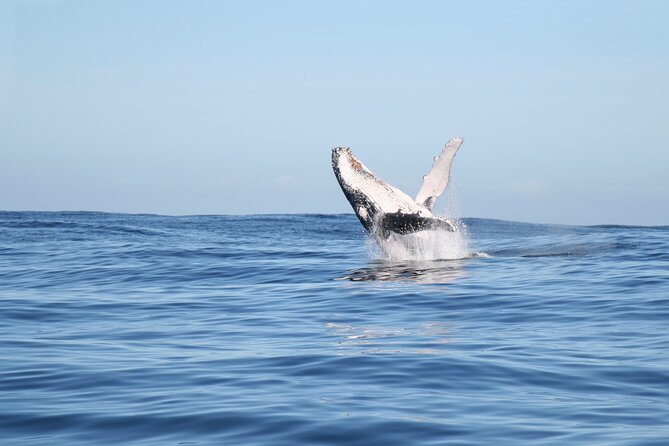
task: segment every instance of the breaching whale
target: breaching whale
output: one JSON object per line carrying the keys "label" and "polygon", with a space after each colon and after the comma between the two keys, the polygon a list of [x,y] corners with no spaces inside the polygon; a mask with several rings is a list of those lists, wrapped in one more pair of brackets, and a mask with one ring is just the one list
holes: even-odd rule
{"label": "breaching whale", "polygon": [[458,230],[455,222],[447,218],[433,215],[432,210],[434,203],[448,185],[452,161],[463,140],[462,138],[453,138],[445,146],[440,155],[434,158],[434,163],[429,173],[423,177],[423,184],[414,200],[405,193],[375,176],[360,160],[356,158],[348,147],[337,147],[332,150],[332,167],[343,192],[361,223],[370,233],[387,238],[391,233],[408,234],[430,229],[453,231]]}

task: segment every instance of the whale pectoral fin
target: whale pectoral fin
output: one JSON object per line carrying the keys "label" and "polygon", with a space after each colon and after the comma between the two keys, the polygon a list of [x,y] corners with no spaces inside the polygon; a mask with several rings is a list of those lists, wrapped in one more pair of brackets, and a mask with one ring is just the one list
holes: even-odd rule
{"label": "whale pectoral fin", "polygon": [[443,192],[448,184],[450,177],[451,166],[455,155],[463,141],[462,138],[457,137],[449,140],[440,154],[434,160],[433,166],[428,174],[423,177],[423,184],[416,197],[415,202],[429,209],[431,209],[435,201]]}

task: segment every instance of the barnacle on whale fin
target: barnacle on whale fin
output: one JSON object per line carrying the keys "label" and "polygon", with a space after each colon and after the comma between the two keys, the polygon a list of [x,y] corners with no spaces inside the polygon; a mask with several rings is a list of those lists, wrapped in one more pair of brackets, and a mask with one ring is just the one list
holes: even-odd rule
{"label": "barnacle on whale fin", "polygon": [[359,172],[362,171],[362,166],[361,164],[356,158],[352,157],[350,161],[351,166],[357,171]]}

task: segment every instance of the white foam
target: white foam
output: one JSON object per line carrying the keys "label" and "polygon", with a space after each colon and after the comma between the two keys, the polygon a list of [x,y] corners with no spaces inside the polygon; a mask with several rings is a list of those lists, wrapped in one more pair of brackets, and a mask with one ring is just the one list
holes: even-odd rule
{"label": "white foam", "polygon": [[374,231],[372,244],[376,246],[370,251],[371,255],[392,262],[398,261],[445,260],[465,259],[477,255],[470,250],[466,225],[459,219],[460,213],[456,186],[451,185],[443,196],[439,214],[446,216],[454,222],[457,230],[453,232],[442,230],[426,230],[404,235],[392,232],[388,238],[382,237],[378,231]]}
{"label": "white foam", "polygon": [[404,235],[395,233],[391,233],[387,239],[378,235],[374,236],[375,245],[370,244],[370,249],[372,256],[380,256],[388,261],[425,260],[448,260],[468,258],[472,256],[468,244],[465,227],[459,222],[458,230],[454,232],[439,230],[426,230]]}

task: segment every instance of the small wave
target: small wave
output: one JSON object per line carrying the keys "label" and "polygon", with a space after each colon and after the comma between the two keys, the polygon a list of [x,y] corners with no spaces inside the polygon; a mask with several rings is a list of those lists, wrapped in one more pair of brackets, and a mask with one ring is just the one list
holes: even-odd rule
{"label": "small wave", "polygon": [[524,248],[501,249],[493,252],[494,256],[511,257],[524,257],[528,258],[545,257],[578,257],[596,254],[623,249],[626,245],[619,243],[581,243],[579,244],[569,244],[550,246],[543,246]]}
{"label": "small wave", "polygon": [[130,234],[151,236],[154,235],[162,235],[165,233],[162,231],[151,229],[132,226],[120,225],[107,225],[96,228],[98,232],[102,232],[125,233]]}
{"label": "small wave", "polygon": [[610,229],[619,229],[634,230],[638,229],[645,230],[657,230],[664,231],[669,230],[669,226],[665,225],[653,226],[627,225],[611,224],[603,224],[601,225],[590,225],[585,227],[589,228]]}
{"label": "small wave", "polygon": [[23,221],[6,221],[2,223],[2,227],[15,228],[27,228],[31,229],[46,228],[77,228],[82,226],[78,223],[54,220],[27,220]]}
{"label": "small wave", "polygon": [[[14,229],[34,229],[57,230],[73,230],[88,233],[111,233],[149,235],[158,235],[165,232],[149,228],[126,224],[121,224],[97,220],[87,221],[71,221],[59,219],[9,219],[5,220],[0,220],[0,227]],[[67,218],[73,215],[60,213]],[[92,219],[90,215],[84,213],[84,217],[88,217]]]}

